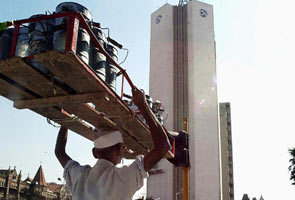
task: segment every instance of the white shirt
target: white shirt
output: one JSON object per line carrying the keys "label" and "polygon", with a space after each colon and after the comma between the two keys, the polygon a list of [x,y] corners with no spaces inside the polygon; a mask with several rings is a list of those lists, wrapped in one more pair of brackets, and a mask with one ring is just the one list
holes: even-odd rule
{"label": "white shirt", "polygon": [[64,177],[66,181],[66,184],[71,193],[74,200],[131,200],[135,192],[140,189],[143,185],[143,178],[148,177],[148,173],[144,169],[143,155],[136,157],[135,161],[129,166],[124,166],[120,168],[116,166],[111,162],[100,158],[92,168],[88,165],[82,167],[78,162],[71,160],[68,161],[64,169]]}

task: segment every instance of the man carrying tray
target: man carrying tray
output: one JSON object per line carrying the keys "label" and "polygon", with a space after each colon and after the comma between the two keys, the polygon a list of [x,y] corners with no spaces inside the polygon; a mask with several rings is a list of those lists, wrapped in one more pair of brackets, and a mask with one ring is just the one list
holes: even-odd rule
{"label": "man carrying tray", "polygon": [[170,144],[164,129],[158,121],[150,109],[146,101],[144,92],[135,88],[132,90],[133,96],[133,102],[139,109],[150,129],[154,147],[155,148],[144,156],[140,155],[136,157],[134,162],[129,166],[124,166],[120,168],[116,166],[121,161],[123,153],[123,141],[121,133],[117,130],[113,129],[108,129],[100,130],[98,134],[95,136],[93,152],[93,156],[98,159],[97,163],[92,167],[88,165],[82,166],[77,162],[71,159],[68,155],[65,150],[67,140],[68,132],[67,128],[61,127],[58,135],[55,150],[56,157],[64,168],[64,177],[66,181],[66,184],[72,195],[73,199],[80,200],[127,200],[131,199],[135,192],[143,186],[143,178],[148,177],[148,171],[162,158],[166,155],[170,148]]}

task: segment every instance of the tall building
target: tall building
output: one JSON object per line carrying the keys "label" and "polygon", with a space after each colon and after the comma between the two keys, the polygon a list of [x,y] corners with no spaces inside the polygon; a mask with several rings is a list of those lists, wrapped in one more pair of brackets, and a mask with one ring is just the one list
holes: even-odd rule
{"label": "tall building", "polygon": [[[217,94],[216,81],[216,64],[214,31],[213,18],[213,8],[211,5],[194,0],[175,6],[165,4],[151,15],[150,78],[150,94],[153,98],[161,101],[165,107],[169,117],[164,122],[165,127],[169,130],[178,131],[182,130],[182,119],[187,117],[189,124],[190,144],[190,160],[191,164],[190,175],[190,199],[207,200],[220,200],[220,194],[219,133]],[[182,199],[183,188],[182,187],[182,174],[179,168],[175,168],[164,159],[152,170],[157,172],[150,176],[147,182],[147,197],[166,199]]]}
{"label": "tall building", "polygon": [[220,146],[221,168],[221,176],[222,194],[223,200],[234,200],[234,189],[233,168],[233,163],[232,142],[231,120],[231,112],[230,103],[220,103],[219,105],[220,123]]}

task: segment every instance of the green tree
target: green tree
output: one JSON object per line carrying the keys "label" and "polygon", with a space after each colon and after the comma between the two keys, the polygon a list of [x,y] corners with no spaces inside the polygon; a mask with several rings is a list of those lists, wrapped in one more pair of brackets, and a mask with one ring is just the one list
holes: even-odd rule
{"label": "green tree", "polygon": [[290,173],[290,180],[292,181],[292,185],[295,185],[295,148],[291,149],[289,149],[289,154],[291,155],[291,159],[288,161],[291,163],[288,169],[289,169]]}

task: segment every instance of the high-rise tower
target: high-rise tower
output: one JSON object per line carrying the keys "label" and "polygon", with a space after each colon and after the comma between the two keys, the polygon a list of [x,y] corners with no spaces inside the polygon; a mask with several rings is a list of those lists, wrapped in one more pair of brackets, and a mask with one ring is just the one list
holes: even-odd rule
{"label": "high-rise tower", "polygon": [[220,148],[221,166],[221,170],[222,182],[221,180],[222,188],[222,192],[223,200],[234,200],[234,189],[233,168],[233,163],[232,142],[231,120],[230,103],[220,103],[219,105],[220,121]]}
{"label": "high-rise tower", "polygon": [[[154,99],[158,99],[163,103],[168,114],[168,118],[165,121],[165,125],[168,130],[178,131],[182,129],[182,118],[188,118],[189,123],[190,145],[190,160],[191,164],[190,175],[190,199],[207,200],[220,200],[219,132],[217,95],[216,80],[215,43],[214,36],[213,13],[213,7],[208,4],[193,0],[186,3],[182,3],[177,6],[166,4],[153,13],[151,19],[151,46],[150,69],[150,94]],[[155,198],[168,199],[182,199],[181,171],[173,166],[164,159],[155,167],[153,175],[149,176],[147,187],[147,195]]]}

